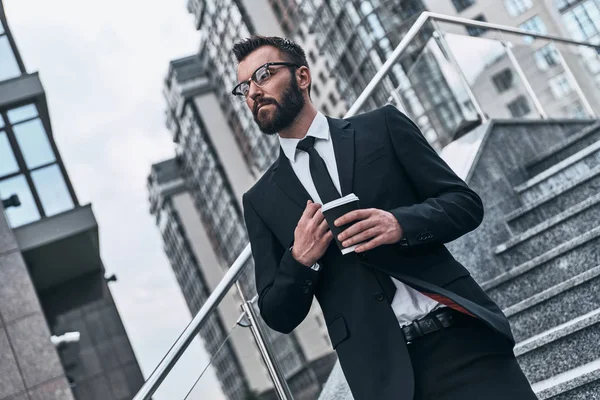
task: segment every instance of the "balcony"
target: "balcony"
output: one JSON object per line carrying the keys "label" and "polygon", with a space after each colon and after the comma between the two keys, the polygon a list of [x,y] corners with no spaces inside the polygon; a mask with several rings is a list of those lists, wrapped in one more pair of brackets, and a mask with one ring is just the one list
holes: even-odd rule
{"label": "balcony", "polygon": [[40,291],[65,282],[90,272],[102,271],[103,267],[99,251],[98,226],[90,205],[86,205],[19,227],[14,230],[15,236],[27,264],[36,289]]}

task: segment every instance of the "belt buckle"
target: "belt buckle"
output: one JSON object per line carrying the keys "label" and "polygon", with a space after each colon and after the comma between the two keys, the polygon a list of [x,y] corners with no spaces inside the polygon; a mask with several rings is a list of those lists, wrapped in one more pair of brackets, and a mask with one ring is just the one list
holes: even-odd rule
{"label": "belt buckle", "polygon": [[436,331],[440,329],[439,328],[435,323],[431,317],[427,317],[423,319],[414,322],[418,325],[418,326],[422,332],[423,337],[424,336],[428,334]]}

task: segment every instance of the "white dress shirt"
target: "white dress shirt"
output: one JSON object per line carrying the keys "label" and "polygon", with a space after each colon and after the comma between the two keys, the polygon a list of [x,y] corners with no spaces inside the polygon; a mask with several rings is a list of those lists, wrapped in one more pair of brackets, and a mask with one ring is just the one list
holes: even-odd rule
{"label": "white dress shirt", "polygon": [[[391,278],[397,289],[391,305],[401,327],[409,324],[416,319],[421,318],[442,305],[392,277]],[[307,132],[306,136],[312,136],[316,138],[314,147],[324,161],[334,184],[341,194],[341,186],[335,156],[333,144],[330,135],[328,120],[322,113],[318,112]],[[309,167],[309,154],[296,148],[301,139],[279,138],[280,144],[285,155],[290,161],[293,170],[300,181],[315,203],[322,203],[312,179]]]}

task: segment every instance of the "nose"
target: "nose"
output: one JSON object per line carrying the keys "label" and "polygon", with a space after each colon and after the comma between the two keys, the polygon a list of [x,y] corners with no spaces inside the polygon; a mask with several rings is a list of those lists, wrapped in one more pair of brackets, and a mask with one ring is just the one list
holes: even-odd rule
{"label": "nose", "polygon": [[248,97],[255,101],[260,97],[262,97],[263,93],[261,88],[253,81],[251,81],[249,88],[249,92]]}

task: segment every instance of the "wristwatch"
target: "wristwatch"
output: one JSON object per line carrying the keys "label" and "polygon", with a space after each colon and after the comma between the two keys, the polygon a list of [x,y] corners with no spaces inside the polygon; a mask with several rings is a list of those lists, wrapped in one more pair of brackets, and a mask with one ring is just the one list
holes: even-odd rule
{"label": "wristwatch", "polygon": [[[321,268],[321,265],[317,262],[310,266],[310,270],[311,269],[318,272]],[[289,249],[290,253],[291,253],[293,247],[292,245]]]}

